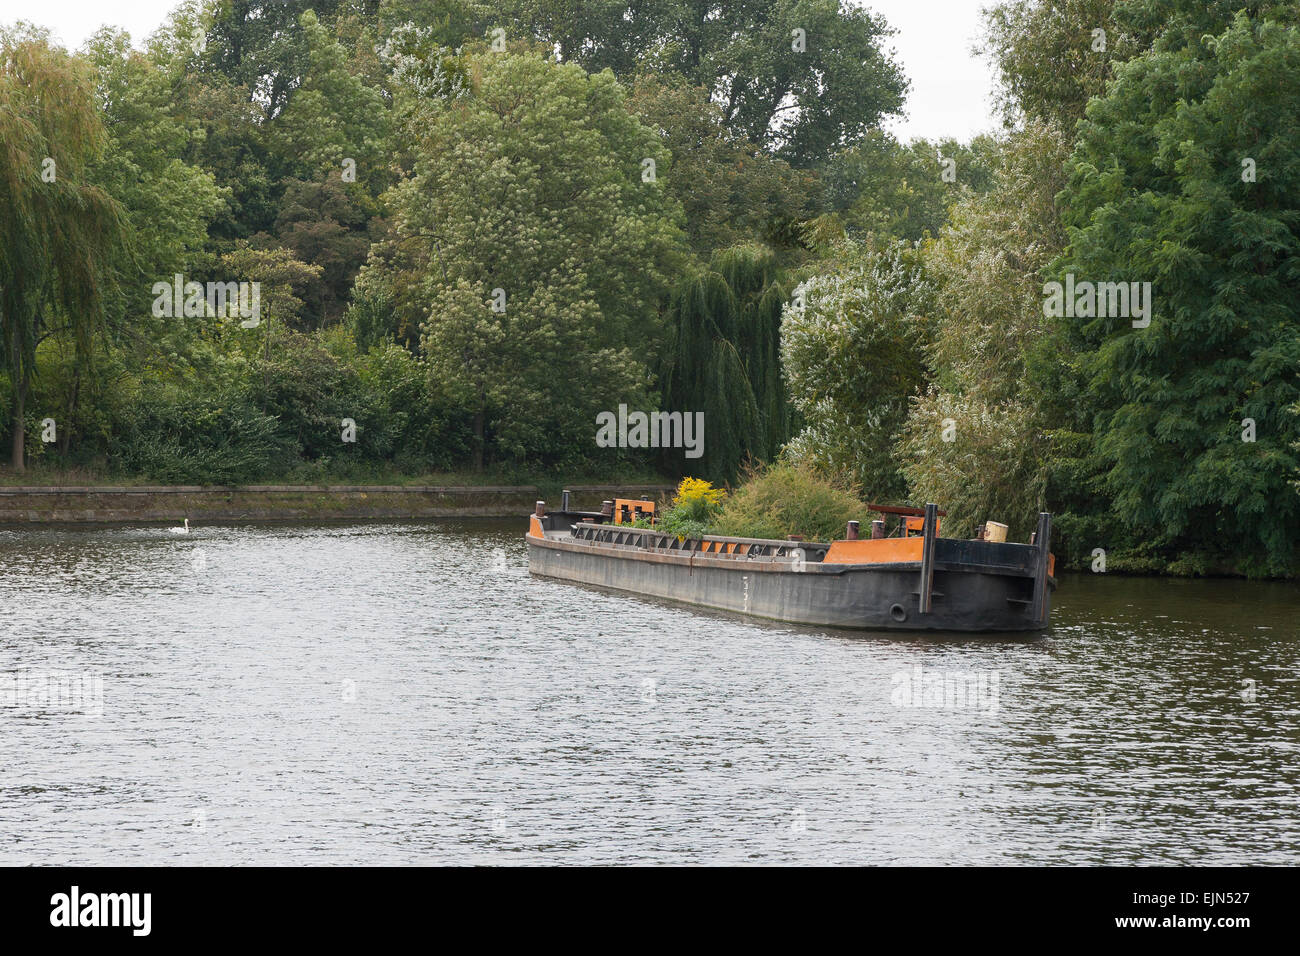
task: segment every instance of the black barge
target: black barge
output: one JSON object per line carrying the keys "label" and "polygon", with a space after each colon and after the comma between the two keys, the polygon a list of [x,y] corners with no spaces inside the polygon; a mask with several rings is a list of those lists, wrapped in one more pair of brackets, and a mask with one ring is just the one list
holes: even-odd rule
{"label": "black barge", "polygon": [[[850,523],[847,538],[830,543],[709,536],[683,539],[648,528],[629,527],[620,520],[640,510],[654,511],[649,502],[619,501],[601,512],[547,511],[540,501],[526,537],[530,571],[542,576],[785,622],[851,629],[905,631],[1006,632],[1034,631],[1047,627],[1054,586],[1054,557],[1049,552],[1051,519],[1041,513],[1032,544],[938,537],[940,511],[932,503],[922,509],[878,508],[915,517],[902,519],[897,537],[856,538],[857,521]],[[873,522],[873,536],[883,531],[883,522]]]}

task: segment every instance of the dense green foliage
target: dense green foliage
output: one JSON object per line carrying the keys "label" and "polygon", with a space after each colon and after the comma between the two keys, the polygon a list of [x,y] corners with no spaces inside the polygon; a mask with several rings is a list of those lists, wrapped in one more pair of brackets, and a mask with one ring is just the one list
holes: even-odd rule
{"label": "dense green foliage", "polygon": [[644,125],[658,132],[671,161],[671,174],[664,178],[664,188],[683,205],[688,236],[693,250],[701,255],[758,237],[771,246],[787,247],[797,243],[796,225],[815,213],[819,179],[809,172],[792,169],[785,161],[764,152],[727,128],[721,108],[711,101],[705,88],[692,86],[678,75],[639,75],[627,103]]}
{"label": "dense green foliage", "polygon": [[[1300,33],[1294,6],[1284,16],[1253,19],[1240,11],[1222,31],[1187,44],[1171,40],[1122,66],[1106,96],[1090,103],[1071,164],[1074,173],[1063,196],[1071,243],[1057,270],[1106,279],[1151,281],[1155,304],[1149,327],[1135,328],[1123,318],[1079,317],[1068,323],[1086,409],[1092,413],[1076,426],[1092,436],[1086,451],[1095,481],[1122,522],[1158,546],[1174,542],[1202,554],[1244,558],[1275,574],[1291,566],[1300,552],[1294,531],[1300,522],[1300,500],[1287,487],[1300,462],[1292,447],[1300,432],[1288,410],[1300,394],[1300,76]],[[1248,159],[1254,176],[1242,174]]]}
{"label": "dense green foliage", "polygon": [[937,235],[947,220],[948,208],[970,192],[985,193],[992,184],[992,169],[997,157],[997,142],[988,136],[976,137],[969,146],[949,140],[935,143],[920,139],[904,146],[881,131],[874,131],[855,146],[837,155],[825,172],[828,205],[835,210],[849,236],[862,240],[876,236],[884,240],[899,238],[915,241]]}
{"label": "dense green foliage", "polygon": [[644,68],[681,76],[720,103],[724,121],[733,132],[801,167],[819,166],[834,149],[852,144],[886,116],[900,111],[907,83],[884,49],[891,31],[879,15],[841,0],[765,0],[720,4],[703,0],[656,0],[635,4],[573,0],[507,0],[504,10],[538,37],[557,46],[562,60],[571,60],[594,72],[607,68],[625,78]]}
{"label": "dense green foliage", "polygon": [[678,253],[677,208],[657,182],[644,182],[639,171],[645,157],[667,171],[671,157],[625,107],[623,90],[610,74],[588,75],[575,66],[556,66],[538,56],[488,53],[469,59],[476,85],[472,96],[431,105],[422,118],[413,171],[388,197],[395,218],[393,237],[379,247],[363,283],[369,293],[413,281],[419,291],[408,320],[423,326],[422,348],[434,377],[473,418],[479,454],[552,461],[589,439],[597,412],[621,404],[645,408],[650,392],[648,343],[661,339],[658,306]]}
{"label": "dense green foliage", "polygon": [[[953,533],[999,519],[1023,539],[1042,509],[1056,514],[1055,550],[1074,564],[1105,548],[1112,569],[1295,575],[1300,537],[1300,44],[1294,3],[1225,0],[1002,0],[985,12],[986,54],[996,70],[1005,130],[973,139],[897,141],[881,125],[902,111],[907,82],[887,48],[892,31],[880,16],[839,0],[611,3],[557,0],[186,0],[147,41],[105,28],[73,54],[27,23],[0,28],[0,432],[15,482],[29,459],[45,474],[200,483],[473,473],[701,476],[723,485],[756,476],[707,515],[680,513],[682,527],[713,526],[743,535],[837,537],[866,500],[945,506]],[[678,446],[599,439],[598,421],[619,411],[704,414],[701,458]],[[1150,282],[1150,325],[1114,313],[1046,307],[1049,282]]]}
{"label": "dense green foliage", "polygon": [[1115,20],[1116,0],[1033,0],[1029,2],[1002,2],[991,7],[986,16],[986,50],[1003,80],[997,95],[1008,124],[1014,125],[1023,117],[1069,132],[1080,118],[1090,97],[1102,94],[1112,60],[1123,59],[1134,46],[1134,39]]}
{"label": "dense green foliage", "polygon": [[1052,128],[1033,121],[1005,147],[991,191],[983,196],[971,196],[954,209],[951,224],[929,250],[927,261],[938,292],[938,306],[926,357],[930,372],[926,394],[914,399],[898,444],[902,469],[915,500],[943,502],[950,512],[947,528],[970,535],[979,522],[990,517],[1010,525],[1012,534],[1023,539],[1035,525],[1037,513],[1047,507],[1044,489],[1048,456],[1045,435],[1050,426],[1041,391],[1029,373],[1049,338],[1048,320],[1043,316],[1041,273],[1063,242],[1053,200],[1061,187],[1065,142]]}
{"label": "dense green foliage", "polygon": [[[831,359],[834,344],[869,327],[884,334],[870,348],[913,354],[918,328],[865,325],[847,300],[818,311],[787,310],[785,371],[806,425],[790,450],[803,460],[831,467],[852,467],[871,495],[943,502],[951,513],[946,527],[963,534],[988,517],[1006,522],[1023,538],[1041,509],[1057,513],[1057,550],[1082,563],[1098,548],[1109,551],[1111,569],[1295,574],[1300,534],[1295,403],[1300,373],[1300,329],[1295,302],[1300,164],[1295,7],[1264,3],[1247,14],[1226,3],[1084,0],[1062,4],[1013,0],[988,11],[989,54],[1001,72],[1001,99],[1011,127],[988,163],[991,185],[959,194],[921,257],[936,294],[925,334],[925,370],[905,377],[911,405],[903,424],[872,431],[890,391],[873,380],[851,387],[861,365]],[[1048,314],[1045,283],[1068,276],[1083,282],[1151,282],[1155,302],[1149,327],[1134,327],[1131,314]],[[892,224],[858,200],[858,231],[918,237],[909,206],[891,202]],[[902,488],[868,466],[885,462],[901,470]],[[890,297],[867,282],[866,301],[880,311]],[[878,238],[862,246],[865,263],[879,256]],[[901,374],[910,364],[894,357],[885,367]],[[824,267],[812,287],[836,274]]]}
{"label": "dense green foliage", "polygon": [[61,319],[67,326],[65,334],[83,365],[90,360],[90,342],[103,317],[105,288],[112,280],[110,262],[121,239],[120,206],[91,179],[91,168],[104,147],[104,129],[92,102],[90,72],[86,64],[51,46],[44,36],[16,37],[0,34],[0,141],[5,145],[0,173],[4,199],[0,211],[0,330],[12,423],[12,465],[24,467],[25,403],[37,370],[37,348]]}

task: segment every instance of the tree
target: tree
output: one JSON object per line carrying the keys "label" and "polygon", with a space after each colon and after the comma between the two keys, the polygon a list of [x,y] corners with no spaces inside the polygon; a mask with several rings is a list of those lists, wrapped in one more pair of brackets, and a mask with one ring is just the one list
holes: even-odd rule
{"label": "tree", "polygon": [[1150,52],[1121,66],[1105,97],[1091,102],[1072,161],[1073,173],[1062,196],[1071,245],[1056,273],[1094,282],[1150,282],[1152,302],[1148,326],[1135,327],[1127,314],[1081,307],[1064,322],[1080,355],[1085,404],[1094,436],[1089,452],[1118,517],[1166,555],[1199,554],[1203,562],[1225,561],[1253,573],[1288,573],[1300,552],[1300,501],[1286,489],[1296,466],[1296,418],[1286,412],[1300,394],[1300,277],[1300,33],[1293,4],[1262,5],[1253,13],[1237,12],[1216,32],[1191,37],[1175,23]]}
{"label": "tree", "polygon": [[[675,291],[667,313],[673,337],[662,377],[665,408],[678,412],[703,412],[708,434],[701,460],[686,463],[686,470],[714,481],[733,482],[746,462],[772,461],[789,436],[788,400],[781,377],[780,350],[781,313],[786,296],[775,254],[764,246],[746,245],[724,250],[713,256],[708,269],[684,279]],[[664,455],[667,467],[683,471],[682,459],[677,455]]]}
{"label": "tree", "polygon": [[790,458],[834,475],[844,475],[874,499],[900,498],[906,492],[893,455],[893,441],[907,415],[909,401],[924,385],[923,347],[928,337],[926,322],[932,307],[933,290],[914,245],[899,242],[878,250],[850,245],[840,249],[836,258],[796,288],[782,321],[782,355],[789,395],[805,424],[788,449]]}
{"label": "tree", "polygon": [[[575,66],[550,63],[538,55],[484,53],[468,60],[476,84],[472,92],[427,100],[425,133],[414,149],[417,159],[413,175],[391,191],[395,237],[379,245],[370,263],[380,275],[362,278],[364,288],[386,288],[398,307],[414,309],[431,374],[473,413],[477,443],[474,465],[481,468],[488,445],[499,457],[551,459],[593,449],[596,412],[646,400],[656,356],[660,301],[680,254],[679,210],[658,183],[642,180],[643,158],[668,171],[670,159],[654,135],[626,111],[623,90],[611,74],[589,76]],[[408,245],[421,251],[408,256],[392,249]]]}
{"label": "tree", "polygon": [[833,151],[852,145],[885,117],[900,112],[908,82],[883,46],[892,32],[882,17],[840,0],[765,0],[719,3],[714,0],[659,0],[633,5],[605,0],[514,0],[504,9],[535,37],[556,46],[562,59],[571,60],[593,72],[608,68],[626,80],[643,67],[680,74],[694,86],[706,88],[722,110],[724,121],[734,134],[802,168],[819,166]]}
{"label": "tree", "polygon": [[294,258],[291,250],[281,247],[255,248],[242,241],[234,250],[222,257],[221,264],[225,274],[231,277],[231,281],[259,283],[260,323],[261,328],[271,321],[293,328],[301,324],[300,314],[304,304],[301,292],[320,279],[322,270],[320,266],[307,264]]}
{"label": "tree", "polygon": [[370,245],[371,221],[362,207],[351,195],[336,171],[321,183],[287,180],[280,213],[275,222],[276,237],[299,261],[319,267],[319,276],[304,289],[303,298],[310,325],[326,324],[341,315],[346,305],[358,272],[366,260]]}
{"label": "tree", "polygon": [[228,201],[208,229],[209,248],[218,254],[229,251],[238,239],[246,239],[258,232],[270,230],[278,208],[277,173],[271,168],[274,157],[266,145],[265,115],[248,88],[239,85],[221,72],[204,68],[208,27],[205,12],[193,4],[185,4],[175,9],[167,22],[148,39],[147,54],[165,76],[165,86],[175,104],[175,114],[194,126],[183,139],[185,161],[210,173]]}
{"label": "tree", "polygon": [[[210,173],[185,161],[189,142],[199,134],[199,122],[179,111],[172,97],[171,78],[149,55],[132,49],[126,32],[104,29],[91,38],[84,53],[95,68],[95,84],[106,129],[105,148],[93,167],[93,178],[122,206],[123,242],[112,264],[119,280],[105,290],[106,325],[110,343],[121,346],[131,358],[157,362],[160,353],[175,358],[189,336],[182,323],[151,316],[152,286],[157,281],[171,282],[174,274],[194,275],[212,264],[205,253],[210,222],[226,210],[226,197]],[[60,431],[70,436],[71,427]]]}
{"label": "tree", "polygon": [[307,60],[301,82],[269,128],[269,141],[284,163],[302,179],[315,181],[346,172],[350,181],[362,184],[377,197],[393,180],[386,159],[390,153],[387,104],[381,92],[350,71],[345,49],[310,9],[301,15],[299,25],[307,45]]}
{"label": "tree", "polygon": [[672,74],[651,74],[637,77],[627,105],[646,126],[656,130],[672,158],[672,173],[661,178],[666,189],[682,204],[686,217],[686,231],[695,251],[706,256],[718,249],[751,241],[773,244],[788,241],[794,224],[809,217],[814,209],[817,187],[814,175],[795,169],[736,135],[726,126],[720,106],[710,101],[707,88],[691,86],[685,78]]}
{"label": "tree", "polygon": [[87,170],[103,149],[104,132],[93,97],[87,64],[52,46],[43,34],[0,32],[0,213],[0,332],[11,400],[11,465],[20,472],[24,467],[25,403],[34,372],[37,347],[44,338],[65,326],[75,344],[80,361],[89,362],[94,332],[103,319],[103,287],[112,279],[110,265],[122,231],[120,208],[102,189],[87,180]]}
{"label": "tree", "polygon": [[[379,144],[386,122],[381,95],[350,76],[331,33],[343,4],[338,0],[187,0],[149,40],[149,55],[169,76],[172,94],[182,114],[197,121],[202,134],[189,137],[186,160],[211,172],[220,186],[229,191],[229,206],[210,228],[213,252],[227,253],[237,241],[271,229],[279,208],[283,180],[288,177],[314,178],[347,156],[357,161],[359,182],[370,184],[376,194],[386,183]],[[290,101],[305,90],[305,103],[285,116]],[[358,43],[365,29],[356,30]]]}
{"label": "tree", "polygon": [[141,271],[123,284],[133,293],[130,307],[147,307],[152,281],[194,268],[202,258],[209,222],[226,203],[211,174],[184,161],[187,144],[199,134],[199,123],[179,111],[173,99],[169,76],[158,68],[149,55],[132,49],[128,33],[105,28],[91,38],[83,52],[94,68],[98,104],[103,116],[106,136],[103,152],[93,167],[97,181],[121,204],[129,240],[124,251],[129,253],[130,265]]}
{"label": "tree", "polygon": [[1050,321],[1042,313],[1043,270],[1064,246],[1064,235],[1053,201],[1063,182],[1068,144],[1052,126],[1033,121],[1003,142],[990,191],[969,196],[952,209],[950,222],[927,251],[926,262],[937,285],[935,319],[926,355],[930,387],[913,401],[897,451],[914,500],[941,501],[949,511],[948,525],[957,533],[972,534],[977,523],[990,518],[1010,524],[1015,535],[1027,535],[1045,503],[1049,406],[1031,370],[1040,351],[1054,355]]}
{"label": "tree", "polygon": [[429,30],[440,45],[453,49],[459,48],[471,39],[482,39],[485,35],[488,25],[498,19],[500,8],[477,0],[383,0],[377,3],[372,0],[366,6],[373,6],[378,35],[386,40],[395,29],[410,23]]}
{"label": "tree", "polygon": [[299,27],[301,19],[308,12],[332,26],[344,0],[227,0],[211,7],[201,19],[205,34],[200,56],[202,72],[223,76],[233,85],[245,90],[249,102],[258,105],[264,119],[272,119],[280,114],[310,68],[312,54],[310,34]]}
{"label": "tree", "polygon": [[1103,93],[1112,62],[1121,62],[1137,50],[1139,41],[1115,17],[1116,0],[1007,0],[984,11],[985,42],[982,48],[999,73],[1001,81],[996,96],[1009,126],[1028,118],[1053,125],[1071,134],[1089,99]]}
{"label": "tree", "polygon": [[874,130],[852,148],[834,156],[824,172],[828,206],[838,211],[849,236],[862,239],[874,235],[885,241],[895,238],[916,242],[928,235],[936,236],[948,219],[948,210],[969,192],[982,193],[990,189],[997,144],[990,136],[976,136],[968,146],[951,139],[933,142],[920,138],[904,146],[884,131]]}

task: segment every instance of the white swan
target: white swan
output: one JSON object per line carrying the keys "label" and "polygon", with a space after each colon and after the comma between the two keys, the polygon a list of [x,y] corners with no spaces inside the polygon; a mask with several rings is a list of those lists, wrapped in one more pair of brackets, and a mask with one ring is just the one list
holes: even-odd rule
{"label": "white swan", "polygon": [[189,532],[188,518],[184,518],[184,527],[172,527],[167,530],[174,534],[188,534]]}

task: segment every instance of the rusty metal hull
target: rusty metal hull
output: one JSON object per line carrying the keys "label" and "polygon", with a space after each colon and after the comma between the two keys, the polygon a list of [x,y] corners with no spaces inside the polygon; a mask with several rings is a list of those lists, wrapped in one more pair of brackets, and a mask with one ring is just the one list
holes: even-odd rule
{"label": "rusty metal hull", "polygon": [[[951,541],[951,546],[937,549],[929,613],[920,612],[920,562],[862,565],[808,563],[799,570],[789,561],[748,561],[743,558],[661,553],[639,548],[598,546],[561,537],[526,537],[531,572],[547,577],[784,622],[852,629],[906,631],[1013,632],[1039,630],[1046,626],[1047,613],[1039,621],[1030,606],[1034,587],[1033,575],[1025,569],[1022,551],[1002,551],[998,548],[1029,550],[1026,546]],[[1049,579],[1045,611],[1050,609],[1050,596],[1056,582]],[[1008,567],[996,567],[997,560],[1006,560]]]}

